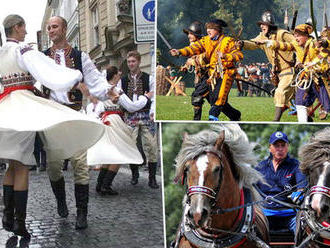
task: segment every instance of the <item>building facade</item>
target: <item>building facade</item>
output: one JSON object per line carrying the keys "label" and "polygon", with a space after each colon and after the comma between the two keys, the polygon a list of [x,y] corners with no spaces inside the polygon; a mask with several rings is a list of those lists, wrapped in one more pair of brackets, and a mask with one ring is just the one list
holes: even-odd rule
{"label": "building facade", "polygon": [[109,64],[119,67],[124,73],[127,71],[126,58],[128,51],[134,50],[138,50],[142,56],[141,65],[141,69],[147,73],[151,73],[151,67],[154,48],[153,44],[148,43],[142,44],[134,44],[134,29],[132,11],[132,0],[78,0],[79,11],[80,39],[81,50],[88,52],[91,57],[99,69],[103,69]]}

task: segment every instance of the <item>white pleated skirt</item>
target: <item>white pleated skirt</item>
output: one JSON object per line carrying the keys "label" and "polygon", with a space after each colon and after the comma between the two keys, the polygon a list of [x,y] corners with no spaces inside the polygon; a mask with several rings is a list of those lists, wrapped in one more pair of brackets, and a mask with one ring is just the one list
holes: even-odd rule
{"label": "white pleated skirt", "polygon": [[31,92],[27,90],[17,90],[0,100],[0,158],[16,160],[21,162],[26,165],[35,164],[35,160],[33,155],[35,138],[36,132],[40,132],[44,144],[44,148],[47,153],[47,161],[53,161],[70,158],[75,154],[83,151],[94,145],[102,136],[105,129],[104,125],[89,117],[60,104],[53,101],[36,96]]}
{"label": "white pleated skirt", "polygon": [[112,123],[108,126],[107,126],[104,134],[100,140],[92,147],[88,149],[87,156],[87,163],[91,166],[95,165],[118,164],[140,164],[143,162],[143,158],[138,150],[136,145],[136,141],[132,137],[132,132],[130,128],[123,121],[119,115],[115,114],[112,114],[107,116],[106,120]]}

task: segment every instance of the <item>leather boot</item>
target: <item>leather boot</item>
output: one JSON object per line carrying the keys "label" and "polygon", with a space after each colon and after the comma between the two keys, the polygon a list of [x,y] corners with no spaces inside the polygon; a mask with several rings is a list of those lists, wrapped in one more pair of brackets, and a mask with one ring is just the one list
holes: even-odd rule
{"label": "leather boot", "polygon": [[27,230],[25,225],[26,213],[28,195],[28,191],[26,190],[24,191],[14,191],[15,212],[15,216],[13,230],[14,234],[20,236],[24,237],[26,239],[30,239],[30,235]]}
{"label": "leather boot", "polygon": [[107,173],[108,169],[106,168],[101,168],[101,170],[100,171],[97,179],[96,192],[101,193],[101,188],[103,184],[103,181]]}
{"label": "leather boot", "polygon": [[156,181],[156,174],[157,166],[157,162],[150,162],[149,164],[148,162],[149,174],[149,184],[148,182],[149,187],[153,188],[154,189],[160,188],[159,187],[159,186]]}
{"label": "leather boot", "polygon": [[108,170],[106,175],[103,181],[103,184],[101,188],[101,192],[102,194],[113,195],[118,195],[118,192],[117,192],[111,188],[112,183],[114,179],[117,174],[118,173],[110,170]]}
{"label": "leather boot", "polygon": [[14,194],[13,185],[3,185],[3,203],[4,205],[2,222],[3,228],[7,231],[11,232],[13,230],[14,220]]}
{"label": "leather boot", "polygon": [[280,121],[283,111],[282,112],[282,107],[276,107],[275,110],[275,116],[273,121],[276,122]]}
{"label": "leather boot", "polygon": [[132,176],[131,183],[132,185],[136,185],[138,183],[139,173],[138,165],[136,164],[130,164],[130,168],[132,172]]}
{"label": "leather boot", "polygon": [[78,230],[87,228],[88,224],[87,223],[88,203],[89,197],[89,186],[88,184],[86,185],[75,184],[75,194],[76,202],[77,214],[75,228]]}
{"label": "leather boot", "polygon": [[201,120],[202,112],[202,107],[198,107],[194,106],[194,116],[193,120]]}
{"label": "leather boot", "polygon": [[56,198],[57,204],[57,211],[60,217],[65,218],[69,215],[68,210],[66,202],[65,183],[63,176],[62,178],[57,181],[50,181],[53,192]]}

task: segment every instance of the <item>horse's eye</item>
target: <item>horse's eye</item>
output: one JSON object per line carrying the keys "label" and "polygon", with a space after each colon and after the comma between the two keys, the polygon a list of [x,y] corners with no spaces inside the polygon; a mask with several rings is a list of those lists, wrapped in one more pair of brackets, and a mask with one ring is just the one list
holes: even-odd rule
{"label": "horse's eye", "polygon": [[220,170],[220,166],[219,166],[215,168],[213,172],[216,173],[218,173]]}

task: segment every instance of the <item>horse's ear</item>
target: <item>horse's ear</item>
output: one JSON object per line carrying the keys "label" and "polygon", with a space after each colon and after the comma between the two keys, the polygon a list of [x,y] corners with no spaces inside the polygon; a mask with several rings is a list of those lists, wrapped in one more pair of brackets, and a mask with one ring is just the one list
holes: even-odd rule
{"label": "horse's ear", "polygon": [[225,139],[225,132],[223,129],[219,134],[219,135],[214,146],[215,149],[217,150],[221,150]]}

